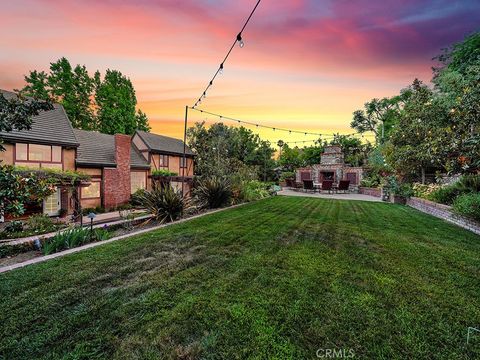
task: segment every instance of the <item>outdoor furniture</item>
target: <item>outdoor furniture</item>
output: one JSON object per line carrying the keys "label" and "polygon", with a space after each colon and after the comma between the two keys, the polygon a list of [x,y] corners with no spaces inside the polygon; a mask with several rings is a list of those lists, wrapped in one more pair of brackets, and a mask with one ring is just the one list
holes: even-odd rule
{"label": "outdoor furniture", "polygon": [[313,185],[313,180],[303,180],[303,188],[306,192],[307,191],[315,192],[314,183]]}
{"label": "outdoor furniture", "polygon": [[349,190],[349,186],[350,182],[349,180],[341,180],[338,185],[337,192],[339,191],[343,191],[344,193],[348,191]]}
{"label": "outdoor furniture", "polygon": [[296,187],[295,184],[295,180],[293,179],[287,179],[285,180],[286,182],[286,186],[290,188],[294,188]]}
{"label": "outdoor furniture", "polygon": [[324,180],[322,183],[322,185],[321,190],[324,191],[333,192],[333,181],[331,180]]}

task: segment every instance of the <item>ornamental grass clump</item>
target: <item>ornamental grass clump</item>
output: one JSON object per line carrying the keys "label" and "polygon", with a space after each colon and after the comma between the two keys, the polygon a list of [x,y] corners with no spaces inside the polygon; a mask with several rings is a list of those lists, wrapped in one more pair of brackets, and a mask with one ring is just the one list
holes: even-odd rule
{"label": "ornamental grass clump", "polygon": [[108,231],[104,229],[94,229],[93,232],[88,228],[79,227],[66,230],[62,232],[58,232],[55,236],[45,241],[42,246],[43,253],[46,255],[81,246],[94,241],[102,241],[108,239],[110,235]]}
{"label": "ornamental grass clump", "polygon": [[138,201],[147,211],[151,213],[154,219],[162,223],[175,221],[181,217],[183,213],[190,209],[189,203],[187,199],[183,197],[180,191],[174,189],[168,185],[161,186],[159,183],[150,191],[145,191],[138,196]]}
{"label": "ornamental grass clump", "polygon": [[208,178],[199,179],[195,187],[193,192],[196,202],[200,208],[207,209],[211,209],[223,207],[231,204],[233,195],[231,182],[227,177],[213,176]]}

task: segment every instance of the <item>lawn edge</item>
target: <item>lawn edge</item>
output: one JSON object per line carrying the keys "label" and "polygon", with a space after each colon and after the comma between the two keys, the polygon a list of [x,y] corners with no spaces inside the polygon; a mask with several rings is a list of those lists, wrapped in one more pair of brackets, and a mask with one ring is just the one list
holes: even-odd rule
{"label": "lawn edge", "polygon": [[[135,232],[118,236],[107,240],[91,243],[78,247],[52,254],[39,257],[15,264],[0,267],[0,273],[4,273],[10,271],[50,260],[92,248],[127,238],[157,230],[173,225],[179,224],[205,216],[220,212],[237,208],[249,204],[254,203],[252,202],[245,203],[239,204],[223,208],[212,210],[186,218],[181,219],[173,222],[163,224],[146,229],[139,230]],[[261,201],[259,200],[254,202]]]}

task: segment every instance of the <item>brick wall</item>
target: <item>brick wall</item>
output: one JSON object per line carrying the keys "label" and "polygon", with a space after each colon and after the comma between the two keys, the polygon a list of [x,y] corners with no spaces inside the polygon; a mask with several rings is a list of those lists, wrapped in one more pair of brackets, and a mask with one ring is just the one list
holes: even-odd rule
{"label": "brick wall", "polygon": [[412,197],[407,200],[407,205],[412,207],[418,210],[431,215],[445,220],[453,223],[461,227],[480,235],[480,223],[478,223],[453,213],[450,206],[440,204],[430,201],[423,199]]}
{"label": "brick wall", "polygon": [[130,199],[130,192],[131,188],[130,183],[130,158],[131,138],[127,135],[115,134],[115,153],[117,168],[104,168],[104,186],[103,190],[104,198],[104,208],[112,208],[127,203]]}
{"label": "brick wall", "polygon": [[381,198],[382,196],[382,189],[380,188],[375,188],[359,187],[359,193],[367,195]]}

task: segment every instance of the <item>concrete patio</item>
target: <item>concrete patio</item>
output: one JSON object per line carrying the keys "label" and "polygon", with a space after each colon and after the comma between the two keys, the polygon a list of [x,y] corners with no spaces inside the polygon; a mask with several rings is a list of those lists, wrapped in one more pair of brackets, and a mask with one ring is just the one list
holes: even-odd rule
{"label": "concrete patio", "polygon": [[329,199],[346,200],[370,201],[373,202],[381,202],[382,200],[376,197],[362,194],[354,193],[325,193],[327,192],[321,193],[316,192],[314,193],[310,192],[306,192],[300,189],[298,190],[293,190],[285,188],[278,192],[277,193],[278,195],[287,196],[308,197]]}

